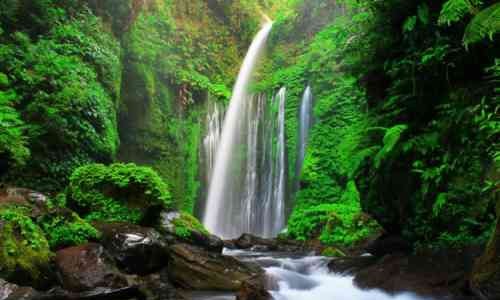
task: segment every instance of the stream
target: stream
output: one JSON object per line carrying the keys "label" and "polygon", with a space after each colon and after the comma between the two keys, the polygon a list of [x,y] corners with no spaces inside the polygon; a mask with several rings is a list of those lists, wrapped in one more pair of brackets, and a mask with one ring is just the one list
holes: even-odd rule
{"label": "stream", "polygon": [[[241,250],[231,250],[225,249],[224,254],[233,256],[243,261],[247,261],[257,263],[265,269],[269,284],[271,294],[275,300],[433,300],[429,298],[420,297],[412,293],[400,293],[395,295],[391,295],[379,290],[362,290],[356,287],[353,282],[353,277],[336,274],[328,272],[327,266],[330,258],[317,256],[299,255],[284,253],[257,252]],[[190,295],[192,300],[236,300],[234,294],[226,294],[206,292],[199,292]]]}

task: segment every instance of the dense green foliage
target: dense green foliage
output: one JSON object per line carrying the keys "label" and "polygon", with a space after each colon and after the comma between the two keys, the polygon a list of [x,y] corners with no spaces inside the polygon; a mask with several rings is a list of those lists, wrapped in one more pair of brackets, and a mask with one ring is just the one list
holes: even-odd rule
{"label": "dense green foliage", "polygon": [[45,234],[51,248],[55,249],[84,244],[91,240],[96,240],[100,237],[100,233],[90,224],[86,221],[82,219],[75,213],[69,210],[58,208],[59,209],[54,209],[48,213],[43,215],[37,220]]}
{"label": "dense green foliage", "polygon": [[[288,221],[288,236],[300,240],[317,239],[328,245],[351,246],[380,231],[379,224],[387,233],[399,235],[421,247],[459,247],[486,242],[495,224],[494,205],[498,197],[500,152],[500,57],[499,30],[500,3],[492,0],[342,0],[247,0],[225,1],[182,0],[116,1],[9,0],[0,2],[0,182],[53,193],[62,192],[48,213],[34,221],[19,209],[0,210],[4,225],[1,263],[11,270],[17,263],[27,267],[46,261],[50,255],[49,246],[55,249],[96,239],[100,234],[89,224],[89,220],[144,222],[153,208],[175,208],[192,213],[200,194],[200,150],[207,104],[213,101],[226,102],[243,56],[265,12],[275,19],[267,58],[258,72],[254,90],[273,93],[282,86],[287,86],[286,129],[289,182],[295,204]],[[305,86],[311,85],[315,100],[314,122],[302,171],[295,170],[299,124],[297,116]],[[188,237],[193,229],[206,234],[205,228],[185,212],[175,223],[177,235]],[[17,229],[29,243],[16,240]],[[66,209],[64,199],[81,217]],[[141,167],[119,161],[151,166]]]}
{"label": "dense green foliage", "polygon": [[[500,128],[498,121],[498,59],[499,43],[494,39],[497,23],[491,21],[496,5],[487,1],[471,10],[459,6],[473,1],[404,1],[392,0],[381,3],[370,1],[344,1],[345,16],[331,15],[326,18],[329,24],[315,34],[303,37],[295,33],[308,16],[304,11],[314,11],[314,5],[306,1],[298,4],[298,13],[279,19],[272,35],[271,56],[262,70],[258,90],[268,90],[283,86],[288,87],[287,112],[287,135],[290,154],[295,153],[298,126],[296,117],[301,95],[306,85],[311,84],[315,97],[315,124],[300,177],[302,189],[295,196],[295,207],[289,222],[289,235],[300,239],[317,237],[326,242],[353,242],[346,217],[335,233],[329,234],[331,215],[348,216],[362,210],[372,216],[390,233],[399,234],[422,246],[459,246],[486,242],[494,221],[493,206],[498,184],[498,159]],[[472,25],[488,28],[472,37],[466,33]],[[359,191],[359,201],[348,201],[353,190]],[[317,7],[334,6],[334,2],[323,0]],[[292,154],[289,169],[293,170],[295,163]]]}
{"label": "dense green foliage", "polygon": [[[70,15],[70,10],[56,9],[52,7],[54,1],[34,1],[33,5],[20,5],[18,1],[8,1],[3,3],[1,25],[5,29],[0,29],[0,71],[3,79],[0,103],[2,112],[0,117],[7,127],[6,138],[12,139],[6,149],[0,149],[4,157],[16,167],[9,170],[9,180],[25,186],[41,188],[45,190],[57,190],[66,184],[65,180],[76,166],[92,161],[110,161],[114,158],[118,144],[115,112],[118,98],[121,74],[119,46],[112,36],[104,31],[102,22],[89,12],[82,9],[76,15]],[[25,15],[31,16],[15,23],[8,21]],[[34,6],[40,11],[38,15],[33,15]],[[28,164],[22,165],[32,153]]]}
{"label": "dense green foliage", "polygon": [[167,186],[154,170],[148,167],[139,167],[134,164],[114,164],[107,166],[100,164],[89,164],[75,170],[71,177],[67,192],[68,205],[75,208],[87,220],[118,221],[128,221],[134,223],[142,222],[150,209],[156,210],[171,207],[171,199]]}

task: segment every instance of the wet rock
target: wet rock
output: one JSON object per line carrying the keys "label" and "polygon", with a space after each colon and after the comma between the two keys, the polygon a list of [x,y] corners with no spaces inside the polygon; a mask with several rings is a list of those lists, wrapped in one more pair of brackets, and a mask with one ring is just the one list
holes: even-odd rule
{"label": "wet rock", "polygon": [[224,247],[231,249],[235,249],[250,250],[260,252],[302,252],[300,253],[312,252],[321,253],[324,247],[322,245],[311,242],[306,243],[298,241],[280,238],[270,239],[263,238],[246,233],[237,238],[238,239],[224,241]]}
{"label": "wet rock", "polygon": [[225,243],[218,237],[207,232],[206,230],[197,219],[190,215],[176,211],[163,211],[160,215],[160,220],[158,227],[161,232],[169,236],[172,242],[172,243],[179,242],[184,242],[198,246],[210,251],[221,253]]}
{"label": "wet rock", "polygon": [[44,194],[28,189],[23,188],[11,187],[8,187],[0,189],[0,206],[7,206],[11,205],[22,206],[30,208],[32,217],[37,217],[41,215],[48,210],[48,206],[47,208],[48,198]]}
{"label": "wet rock", "polygon": [[377,258],[373,256],[362,256],[358,257],[348,257],[336,258],[331,260],[328,265],[330,272],[346,275],[353,275],[370,266],[376,262]]}
{"label": "wet rock", "polygon": [[128,284],[125,276],[119,272],[112,262],[112,258],[105,251],[101,245],[93,243],[62,249],[57,252],[55,261],[58,272],[63,288],[69,291],[76,292],[88,291],[100,287],[115,289],[127,287]]}
{"label": "wet rock", "polygon": [[470,287],[474,294],[478,296],[480,299],[485,300],[494,299],[492,300],[500,299],[500,200],[497,206],[497,212],[498,218],[495,232],[494,233],[484,252],[479,259],[475,262],[471,278],[470,278],[469,283]]}
{"label": "wet rock", "polygon": [[374,288],[383,290],[390,293],[394,293],[406,291],[411,291],[424,296],[430,296],[437,298],[453,297],[457,295],[463,295],[463,289],[466,284],[467,273],[470,271],[474,254],[477,250],[471,249],[469,250],[450,250],[437,252],[421,253],[414,255],[407,255],[402,253],[386,255],[366,267],[355,269],[355,282],[359,287],[370,289]]}
{"label": "wet rock", "polygon": [[266,239],[262,238],[249,234],[242,234],[239,238],[234,241],[235,246],[239,249],[249,249],[257,247],[259,247],[262,249],[267,249],[267,251],[273,251],[277,250],[277,244],[276,240]]}
{"label": "wet rock", "polygon": [[10,283],[0,278],[0,300],[13,300],[15,299],[19,300],[24,299],[30,299],[40,294],[37,291],[30,287],[22,287],[12,283]]}
{"label": "wet rock", "polygon": [[[136,287],[128,287],[116,289],[106,288],[100,288],[96,288],[90,291],[82,292],[71,292],[64,290],[60,288],[55,288],[47,292],[37,294],[33,296],[29,296],[24,298],[15,298],[11,300],[21,300],[91,300],[141,300],[145,298],[143,296]],[[10,300],[10,298],[6,300]]]}
{"label": "wet rock", "polygon": [[167,265],[168,259],[168,245],[166,241],[157,231],[152,228],[144,227],[126,223],[95,223],[95,227],[102,233],[102,244],[115,260],[119,268],[128,273],[145,275],[159,270]]}
{"label": "wet rock", "polygon": [[179,292],[172,284],[169,280],[168,275],[168,271],[165,269],[161,271],[138,279],[138,285],[139,289],[144,296],[148,300],[178,300],[185,299]]}
{"label": "wet rock", "polygon": [[171,257],[168,269],[170,280],[185,289],[196,290],[238,291],[243,282],[257,276],[263,276],[264,272],[260,267],[252,263],[247,263],[239,261],[233,257],[223,255],[213,252],[208,252],[198,247],[186,244],[177,244],[171,247],[170,254]]}
{"label": "wet rock", "polygon": [[269,300],[273,299],[271,295],[265,287],[264,281],[262,276],[257,276],[243,282],[236,296],[236,300]]}
{"label": "wet rock", "polygon": [[365,247],[365,251],[375,256],[381,257],[387,254],[395,253],[399,252],[408,253],[412,251],[411,245],[404,239],[400,236],[390,235],[383,235],[370,243]]}

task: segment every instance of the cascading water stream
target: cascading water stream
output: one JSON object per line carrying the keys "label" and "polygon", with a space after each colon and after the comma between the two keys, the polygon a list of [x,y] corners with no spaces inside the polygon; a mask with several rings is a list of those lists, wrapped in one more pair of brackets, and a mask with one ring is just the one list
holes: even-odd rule
{"label": "cascading water stream", "polygon": [[284,227],[285,221],[285,203],[286,181],[286,176],[285,169],[286,165],[285,156],[286,147],[285,134],[285,111],[286,89],[281,87],[275,99],[278,103],[277,141],[277,149],[274,169],[276,173],[274,177],[274,185],[272,189],[274,193],[273,198],[266,202],[269,208],[264,210],[269,213],[265,217],[265,222],[267,222],[264,231],[264,237],[271,237],[279,232]]}
{"label": "cascading water stream", "polygon": [[243,184],[241,175],[236,167],[243,159],[238,148],[240,140],[239,131],[245,125],[241,123],[245,116],[245,101],[248,97],[248,88],[253,71],[257,63],[259,56],[263,50],[273,24],[270,22],[265,24],[256,36],[251,45],[245,58],[234,88],[232,96],[226,115],[221,135],[209,188],[207,201],[203,221],[208,230],[222,237],[233,237],[242,231],[241,225],[237,228],[240,222],[235,223],[234,214],[242,210],[241,204],[232,202],[233,195],[238,195],[237,186]]}
{"label": "cascading water stream", "polygon": [[296,163],[296,174],[295,178],[297,179],[296,186],[295,186],[298,191],[298,180],[300,177],[301,172],[306,152],[306,148],[309,136],[309,132],[312,126],[313,122],[312,111],[313,113],[313,97],[311,87],[307,86],[304,92],[301,103],[299,114],[299,130],[298,147]]}
{"label": "cascading water stream", "polygon": [[[389,294],[377,289],[367,290],[363,290],[357,287],[352,276],[346,276],[329,272],[328,265],[330,258],[315,256],[311,256],[299,257],[289,256],[285,253],[263,253],[240,250],[230,250],[226,249],[224,254],[234,256],[241,260],[258,264],[266,270],[267,285],[274,300],[328,300],[332,299],[339,300],[431,300],[431,298],[421,297],[409,292]],[[219,300],[225,299],[230,300],[235,300],[234,296],[226,296],[222,297],[207,297],[202,299]]]}

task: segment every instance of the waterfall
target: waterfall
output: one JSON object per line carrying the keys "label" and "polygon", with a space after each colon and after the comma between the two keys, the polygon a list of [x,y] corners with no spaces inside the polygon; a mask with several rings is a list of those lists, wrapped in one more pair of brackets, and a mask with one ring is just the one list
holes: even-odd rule
{"label": "waterfall", "polygon": [[285,219],[285,210],[286,174],[286,160],[285,122],[285,112],[286,88],[281,88],[276,97],[279,106],[278,115],[277,138],[277,158],[275,161],[275,169],[277,173],[275,177],[274,190],[274,198],[272,204],[276,207],[270,210],[276,212],[274,216],[268,216],[272,223],[270,227],[267,227],[271,230],[265,232],[265,236],[271,236],[275,233],[277,233],[284,227]]}
{"label": "waterfall", "polygon": [[259,56],[263,50],[273,24],[269,22],[263,26],[254,39],[245,58],[234,87],[231,100],[225,118],[221,134],[209,187],[208,196],[203,221],[208,230],[223,237],[233,237],[243,231],[240,214],[243,210],[242,203],[235,198],[240,196],[239,187],[245,183],[244,175],[241,171],[241,164],[245,159],[241,154],[240,144],[243,142],[241,133],[245,126],[244,122],[245,116],[245,101],[248,97],[248,86]]}
{"label": "waterfall", "polygon": [[296,171],[295,173],[296,183],[295,185],[297,191],[298,189],[299,181],[302,168],[305,156],[307,143],[309,135],[309,132],[312,126],[313,120],[312,116],[313,104],[313,97],[312,92],[310,86],[307,86],[304,92],[301,103],[300,107],[299,116],[299,128],[298,145],[296,163]]}
{"label": "waterfall", "polygon": [[[208,185],[212,176],[217,148],[220,138],[220,137],[224,115],[224,106],[219,102],[218,102],[209,95],[207,101],[207,105],[206,114],[204,122],[204,136],[202,140],[202,144],[200,155],[201,169],[200,179],[202,183],[201,195],[203,199],[206,198]],[[206,203],[202,201],[197,202],[195,213],[201,220],[206,209]]]}
{"label": "waterfall", "polygon": [[205,174],[204,174],[206,182],[209,182],[212,174],[215,161],[215,157],[218,143],[220,139],[222,125],[224,113],[222,105],[217,102],[213,101],[208,101],[208,105],[206,118],[206,129],[207,133],[203,140],[203,147],[205,162]]}

